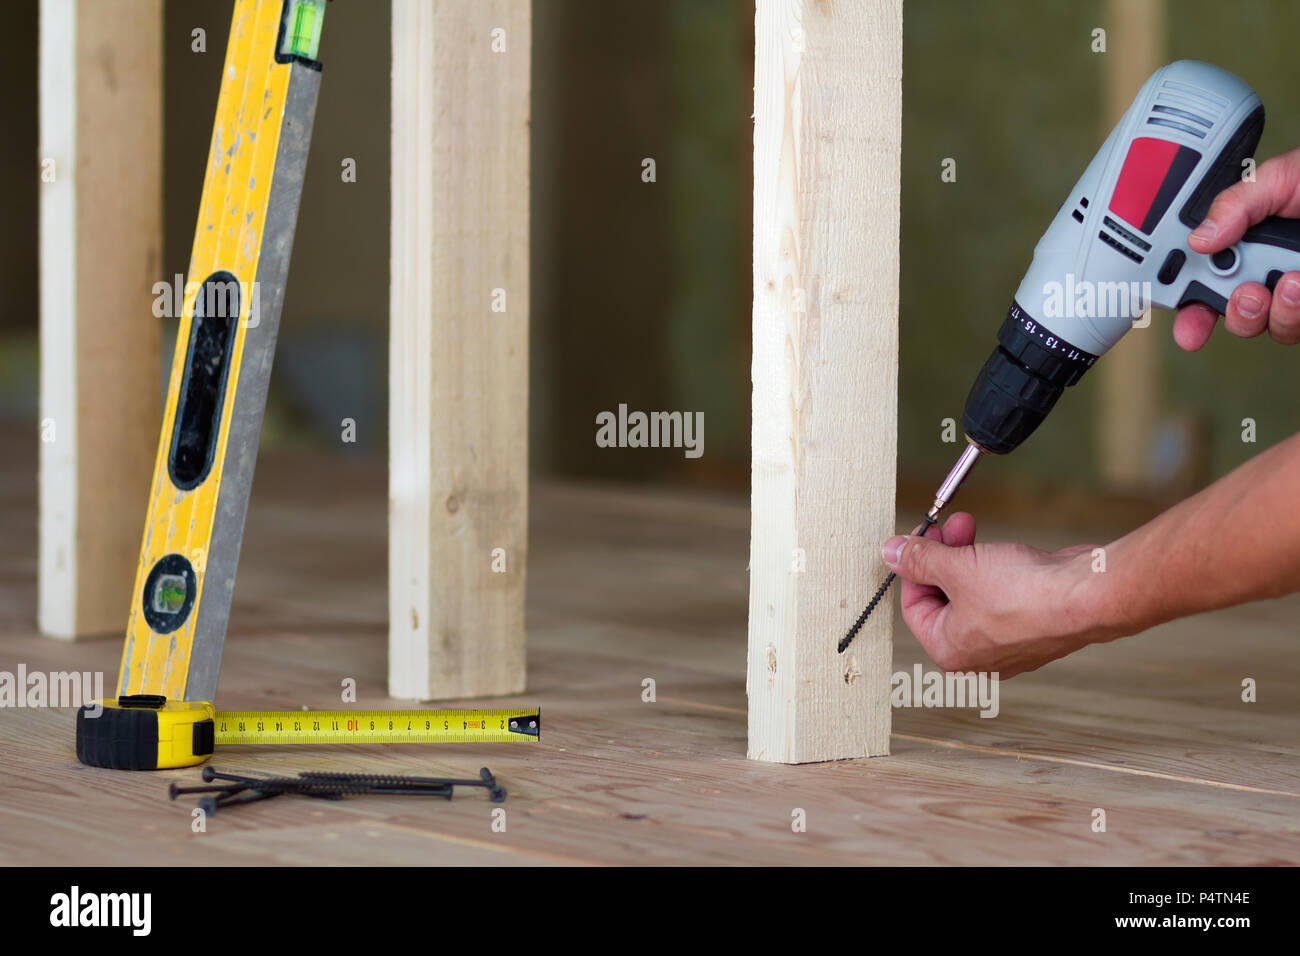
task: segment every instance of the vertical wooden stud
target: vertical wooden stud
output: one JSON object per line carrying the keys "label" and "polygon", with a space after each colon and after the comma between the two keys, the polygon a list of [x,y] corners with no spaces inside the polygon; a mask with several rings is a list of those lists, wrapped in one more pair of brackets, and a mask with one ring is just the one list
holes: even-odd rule
{"label": "vertical wooden stud", "polygon": [[161,5],[159,0],[42,0],[40,14],[40,412],[38,625],[43,633],[65,639],[124,631],[143,524],[160,415],[160,321],[153,311],[153,286],[161,277]]}
{"label": "vertical wooden stud", "polygon": [[529,99],[531,7],[527,0],[394,0],[392,11],[392,199],[390,329],[390,400],[389,691],[398,698],[431,699],[510,694],[523,689],[525,680],[524,615],[527,497]]}
{"label": "vertical wooden stud", "polygon": [[843,656],[835,646],[885,573],[878,547],[893,533],[895,513],[902,36],[902,0],[865,0],[853,3],[805,3],[798,0],[758,0],[755,32],[752,500],[748,676],[750,758],[791,763],[885,754],[889,744],[892,607],[883,603]]}

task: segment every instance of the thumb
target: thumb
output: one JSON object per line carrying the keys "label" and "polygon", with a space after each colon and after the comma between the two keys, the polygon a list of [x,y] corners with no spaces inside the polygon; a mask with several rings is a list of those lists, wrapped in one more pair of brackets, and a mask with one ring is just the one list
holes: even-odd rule
{"label": "thumb", "polygon": [[1254,181],[1239,181],[1217,195],[1205,219],[1188,238],[1193,250],[1207,254],[1227,248],[1240,239],[1249,227],[1271,215],[1280,214],[1294,217],[1300,194],[1300,151],[1292,151],[1259,164]]}
{"label": "thumb", "polygon": [[914,536],[897,536],[886,542],[882,548],[882,559],[898,576],[914,583],[943,587],[945,581],[951,578],[956,566],[959,551],[933,539]]}

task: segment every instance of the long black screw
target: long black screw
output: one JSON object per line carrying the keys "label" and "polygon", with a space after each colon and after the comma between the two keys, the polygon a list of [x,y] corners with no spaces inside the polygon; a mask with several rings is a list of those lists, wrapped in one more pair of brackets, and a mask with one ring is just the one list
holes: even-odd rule
{"label": "long black screw", "polygon": [[[897,576],[892,570],[878,588],[866,607],[847,633],[838,643],[838,652],[842,654],[855,638],[869,616],[884,596]],[[937,519],[927,514],[919,528],[915,531],[913,535],[924,536],[928,529],[935,524]]]}
{"label": "long black screw", "polygon": [[170,799],[175,800],[178,795],[200,793],[218,794],[223,793],[237,793],[247,789],[247,785],[233,785],[225,787],[183,787],[174,782],[169,787]]}
{"label": "long black screw", "polygon": [[207,816],[215,815],[218,809],[238,804],[251,803],[273,798],[282,795],[278,792],[251,791],[236,795],[232,793],[228,796],[207,795],[200,798],[199,806]]}
{"label": "long black screw", "polygon": [[[314,783],[297,778],[271,777],[252,777],[220,772],[210,767],[205,767],[202,773],[204,781],[221,780],[234,781],[238,786],[234,790],[252,788],[265,792],[286,793],[295,793],[308,796],[339,799],[343,792],[337,787],[322,788]],[[194,788],[177,792],[219,792],[226,788]]]}
{"label": "long black screw", "polygon": [[417,777],[356,773],[314,772],[303,772],[300,777],[314,781],[348,782],[378,786],[405,788],[472,786],[488,788],[490,799],[494,802],[502,802],[506,797],[506,789],[498,784],[490,770],[485,767],[480,769],[480,777],[476,779]]}
{"label": "long black screw", "polygon": [[180,794],[201,793],[200,807],[210,814],[221,808],[241,803],[255,802],[284,794],[294,794],[321,799],[340,800],[346,795],[380,794],[385,795],[416,795],[451,799],[456,786],[483,787],[493,802],[503,802],[507,794],[488,768],[481,768],[479,778],[451,778],[417,777],[383,774],[327,772],[304,772],[295,777],[257,777],[223,772],[206,765],[201,772],[205,783],[223,780],[227,783],[203,787],[182,787],[173,782],[168,790],[173,800]]}

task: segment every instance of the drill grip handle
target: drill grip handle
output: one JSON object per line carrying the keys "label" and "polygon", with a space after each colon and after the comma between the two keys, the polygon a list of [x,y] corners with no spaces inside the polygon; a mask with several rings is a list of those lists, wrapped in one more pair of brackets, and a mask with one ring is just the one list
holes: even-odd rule
{"label": "drill grip handle", "polygon": [[1300,220],[1283,218],[1279,216],[1271,216],[1248,229],[1241,241],[1249,243],[1261,243],[1289,250],[1300,255]]}
{"label": "drill grip handle", "polygon": [[1234,289],[1243,282],[1256,281],[1265,284],[1271,292],[1285,273],[1300,270],[1300,220],[1272,216],[1249,228],[1239,242],[1228,249],[1209,257],[1209,275],[1203,276],[1203,281],[1191,281],[1175,305],[1180,308],[1194,302],[1203,303],[1221,314],[1225,314],[1228,299]]}

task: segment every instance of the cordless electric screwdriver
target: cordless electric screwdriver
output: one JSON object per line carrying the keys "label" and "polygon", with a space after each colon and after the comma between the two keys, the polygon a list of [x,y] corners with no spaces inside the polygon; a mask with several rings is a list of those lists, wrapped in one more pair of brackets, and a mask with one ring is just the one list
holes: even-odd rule
{"label": "cordless electric screwdriver", "polygon": [[[968,444],[940,488],[917,533],[926,533],[983,454],[1007,454],[1026,440],[1042,422],[1067,387],[1072,385],[1152,307],[1171,309],[1199,301],[1223,314],[1231,291],[1243,281],[1260,281],[1272,289],[1285,272],[1300,269],[1300,221],[1272,217],[1252,227],[1235,246],[1207,257],[1189,249],[1187,236],[1204,219],[1216,194],[1253,171],[1253,155],[1264,126],[1264,109],[1257,94],[1236,76],[1207,63],[1183,60],[1163,67],[1149,78],[1070,193],[1040,241],[997,336],[998,344],[980,371],[965,403],[962,425]],[[891,572],[838,647],[843,652],[895,578]]]}

